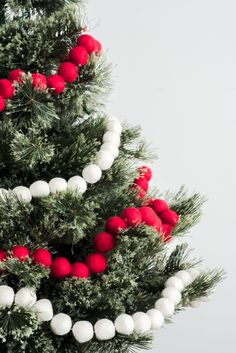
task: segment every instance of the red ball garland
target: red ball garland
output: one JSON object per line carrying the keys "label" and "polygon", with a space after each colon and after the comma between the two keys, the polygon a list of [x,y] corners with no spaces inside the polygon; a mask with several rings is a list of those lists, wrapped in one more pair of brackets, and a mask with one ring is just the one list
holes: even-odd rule
{"label": "red ball garland", "polygon": [[155,199],[157,200],[153,200],[152,207],[157,214],[158,214],[165,211],[169,209],[169,206],[168,205],[164,200],[160,199]]}
{"label": "red ball garland", "polygon": [[64,62],[59,66],[58,71],[59,75],[67,82],[71,83],[75,81],[78,75],[78,68],[73,63],[69,62]]}
{"label": "red ball garland", "polygon": [[136,191],[136,197],[139,199],[143,199],[146,195],[146,191],[142,189],[142,188],[137,185],[134,185],[132,188],[132,190]]}
{"label": "red ball garland", "polygon": [[4,98],[0,95],[0,112],[2,112],[5,108],[5,102]]}
{"label": "red ball garland", "polygon": [[38,248],[40,249],[35,250],[31,255],[33,262],[41,265],[45,267],[50,267],[52,263],[52,258],[51,253],[47,250],[42,248]]}
{"label": "red ball garland", "polygon": [[32,84],[33,88],[41,90],[45,90],[47,87],[47,80],[45,76],[39,73],[32,73]]}
{"label": "red ball garland", "polygon": [[162,222],[170,225],[173,227],[177,224],[179,220],[179,216],[178,215],[175,211],[171,210],[166,210],[168,211],[165,211],[159,214],[160,219],[161,217]]}
{"label": "red ball garland", "polygon": [[84,47],[80,46],[76,46],[70,50],[69,56],[69,60],[76,65],[83,66],[84,66],[87,64],[89,57],[87,50]]}
{"label": "red ball garland", "polygon": [[162,223],[158,216],[155,213],[152,208],[147,206],[144,206],[140,208],[140,211],[142,216],[142,220],[146,225],[154,227],[155,229],[159,231],[161,227]]}
{"label": "red ball garland", "polygon": [[51,272],[54,277],[60,279],[65,277],[69,275],[71,271],[71,266],[69,262],[66,258],[62,257],[59,257],[54,260],[53,261],[51,267]]}
{"label": "red ball garland", "polygon": [[97,55],[101,55],[100,54],[102,50],[102,46],[101,43],[97,40],[95,40],[95,52]]}
{"label": "red ball garland", "polygon": [[52,75],[47,78],[47,84],[50,89],[52,89],[52,93],[55,94],[59,94],[63,92],[65,88],[65,82],[63,78],[61,76],[57,75]]}
{"label": "red ball garland", "polygon": [[11,253],[13,257],[17,258],[21,261],[23,261],[27,260],[30,255],[30,253],[28,249],[26,247],[22,246],[15,246],[11,249]]}
{"label": "red ball garland", "polygon": [[76,263],[72,264],[70,273],[70,277],[80,278],[84,278],[84,279],[88,278],[90,274],[89,271],[88,267],[83,263],[81,262],[74,262]]}
{"label": "red ball garland", "polygon": [[98,253],[94,253],[89,255],[88,254],[86,261],[87,265],[89,269],[92,273],[101,273],[105,271],[107,267],[107,264],[106,259],[102,254]]}
{"label": "red ball garland", "polygon": [[23,70],[19,69],[15,69],[11,71],[8,75],[8,80],[12,81],[13,82],[15,81],[19,83],[19,84],[23,83],[22,75],[24,72]]}
{"label": "red ball garland", "polygon": [[147,181],[150,181],[152,177],[152,172],[150,168],[146,166],[143,166],[139,168],[139,170],[140,176],[146,178]]}
{"label": "red ball garland", "polygon": [[0,82],[0,95],[5,99],[9,99],[13,97],[14,93],[14,87],[11,81],[6,79],[1,79]]}
{"label": "red ball garland", "polygon": [[113,216],[109,218],[108,219],[106,223],[106,231],[111,234],[116,236],[118,235],[120,230],[123,230],[127,228],[127,226],[123,219],[117,216]]}
{"label": "red ball garland", "polygon": [[0,251],[0,262],[5,261],[7,257],[7,253],[5,251],[1,250]]}
{"label": "red ball garland", "polygon": [[137,185],[146,192],[148,189],[149,185],[147,179],[143,177],[140,177],[134,180],[134,184]]}
{"label": "red ball garland", "polygon": [[89,54],[91,54],[96,51],[97,47],[97,45],[96,41],[91,35],[87,34],[83,34],[78,38],[77,43],[78,46],[81,46],[85,48]]}
{"label": "red ball garland", "polygon": [[115,240],[110,234],[105,232],[101,232],[95,236],[94,241],[95,247],[97,251],[102,253],[111,251],[115,246]]}
{"label": "red ball garland", "polygon": [[129,207],[129,208],[124,209],[121,214],[121,217],[125,222],[128,227],[133,227],[137,226],[142,223],[142,217],[141,213],[138,209],[133,207]]}

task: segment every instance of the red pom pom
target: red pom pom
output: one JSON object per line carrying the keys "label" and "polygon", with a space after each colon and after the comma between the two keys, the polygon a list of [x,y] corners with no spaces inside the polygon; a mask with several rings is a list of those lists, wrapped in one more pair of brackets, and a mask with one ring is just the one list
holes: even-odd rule
{"label": "red pom pom", "polygon": [[95,247],[97,251],[102,253],[104,252],[108,252],[112,250],[115,246],[115,241],[113,237],[108,233],[104,232],[101,232],[95,236],[94,241]]}
{"label": "red pom pom", "polygon": [[85,48],[89,54],[91,54],[96,51],[97,46],[96,41],[91,35],[87,34],[83,34],[78,38],[77,43],[78,46],[81,46]]}
{"label": "red pom pom", "polygon": [[41,90],[45,90],[47,87],[47,80],[45,76],[39,73],[32,73],[32,84],[33,88]]}
{"label": "red pom pom", "polygon": [[158,214],[165,211],[169,209],[169,208],[168,204],[163,200],[161,199],[157,199],[153,201],[152,207],[157,214]]}
{"label": "red pom pom", "polygon": [[152,172],[150,168],[146,166],[143,166],[139,168],[139,170],[140,176],[144,178],[148,181],[150,181],[152,177]]}
{"label": "red pom pom", "polygon": [[139,177],[141,178],[138,178],[134,180],[134,184],[137,185],[146,192],[148,189],[149,184],[148,183],[147,179],[143,177]]}
{"label": "red pom pom", "polygon": [[106,258],[102,255],[99,253],[95,253],[88,255],[86,261],[87,265],[89,269],[92,273],[101,273],[105,271],[107,266]]}
{"label": "red pom pom", "polygon": [[2,112],[5,108],[5,103],[4,99],[0,94],[0,112]]}
{"label": "red pom pom", "polygon": [[13,82],[15,81],[19,83],[19,84],[23,83],[22,75],[24,72],[23,70],[19,69],[15,69],[11,71],[8,76],[8,80],[12,81]]}
{"label": "red pom pom", "polygon": [[76,46],[70,50],[69,56],[69,60],[75,64],[76,65],[84,66],[87,64],[89,57],[87,50],[84,47],[80,46]]}
{"label": "red pom pom", "polygon": [[70,273],[70,277],[83,278],[88,278],[90,274],[89,271],[88,267],[83,263],[81,262],[74,262],[76,263],[72,264]]}
{"label": "red pom pom", "polygon": [[63,62],[59,67],[58,72],[61,77],[67,82],[71,83],[75,81],[78,75],[78,68],[73,63],[69,62]]}
{"label": "red pom pom", "polygon": [[161,228],[162,224],[161,220],[157,216],[153,210],[153,209],[147,206],[144,206],[140,208],[140,211],[142,216],[142,220],[146,225],[154,227],[158,232]]}
{"label": "red pom pom", "polygon": [[0,82],[0,95],[5,99],[9,99],[13,97],[14,93],[14,87],[11,81],[6,79],[1,79]]}
{"label": "red pom pom", "polygon": [[141,188],[137,185],[135,185],[132,187],[132,191],[133,190],[137,192],[136,197],[140,199],[143,199],[146,195],[146,191]]}
{"label": "red pom pom", "polygon": [[95,40],[95,52],[97,55],[101,55],[100,54],[102,50],[102,46],[101,43],[97,40]]}
{"label": "red pom pom", "polygon": [[62,257],[59,257],[54,260],[53,261],[51,267],[51,272],[54,277],[59,279],[62,278],[63,278],[69,275],[71,271],[71,266],[69,262],[66,258]]}
{"label": "red pom pom", "polygon": [[1,250],[0,251],[0,262],[5,261],[7,257],[7,253],[5,251]]}
{"label": "red pom pom", "polygon": [[141,213],[138,209],[133,207],[129,207],[129,208],[124,209],[121,214],[121,218],[124,220],[128,227],[133,227],[137,226],[142,223],[142,217]]}
{"label": "red pom pom", "polygon": [[161,228],[161,238],[162,238],[164,242],[168,242],[172,240],[173,237],[170,234],[173,228],[171,225],[167,224],[163,224]]}
{"label": "red pom pom", "polygon": [[109,217],[106,223],[106,228],[107,232],[113,235],[118,235],[120,230],[128,228],[127,227],[127,226],[123,219],[117,216]]}
{"label": "red pom pom", "polygon": [[65,88],[65,82],[63,78],[61,76],[57,75],[52,75],[47,78],[47,84],[50,89],[52,89],[52,93],[55,94],[59,94],[63,92]]}
{"label": "red pom pom", "polygon": [[52,263],[52,259],[51,254],[48,250],[42,248],[38,248],[40,249],[35,250],[31,255],[33,262],[41,265],[45,267],[50,267]]}
{"label": "red pom pom", "polygon": [[11,253],[13,257],[17,258],[21,261],[25,261],[30,256],[30,252],[29,251],[26,247],[22,246],[15,246],[11,249]]}
{"label": "red pom pom", "polygon": [[165,223],[166,223],[172,226],[173,228],[176,225],[179,220],[179,216],[178,215],[175,211],[171,210],[166,210],[168,211],[165,211],[159,214],[159,216],[164,224]]}

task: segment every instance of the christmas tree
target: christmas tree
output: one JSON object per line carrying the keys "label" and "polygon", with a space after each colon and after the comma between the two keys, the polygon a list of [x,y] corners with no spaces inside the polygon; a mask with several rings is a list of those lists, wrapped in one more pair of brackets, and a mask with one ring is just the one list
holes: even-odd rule
{"label": "christmas tree", "polygon": [[139,129],[123,124],[116,118],[106,115],[104,104],[105,98],[109,92],[111,68],[104,56],[101,43],[88,32],[86,26],[82,0],[2,0],[0,6],[0,135],[0,173],[1,177],[0,202],[0,352],[12,352],[76,353],[125,353],[148,349],[152,343],[153,331],[172,321],[172,316],[188,306],[195,307],[208,300],[223,275],[221,270],[203,270],[199,259],[192,257],[186,243],[174,244],[174,240],[187,234],[201,217],[201,207],[205,199],[196,193],[190,195],[183,187],[175,193],[163,193],[149,187],[153,171],[146,165],[152,158],[152,153],[143,141]]}

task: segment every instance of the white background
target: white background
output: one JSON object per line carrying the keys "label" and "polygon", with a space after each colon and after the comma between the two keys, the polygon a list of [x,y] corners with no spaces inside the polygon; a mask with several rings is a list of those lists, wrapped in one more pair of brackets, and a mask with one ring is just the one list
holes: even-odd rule
{"label": "white background", "polygon": [[141,124],[146,139],[158,151],[159,159],[153,166],[154,176],[153,182],[162,190],[170,189],[174,190],[184,183],[192,191],[199,191],[210,199],[205,207],[202,222],[194,228],[187,240],[195,249],[195,255],[205,258],[206,267],[223,267],[227,272],[227,279],[217,290],[212,301],[197,310],[189,309],[174,318],[175,323],[158,332],[155,347],[152,352],[168,353],[173,352],[180,353],[231,353],[235,353],[236,275],[235,267],[236,243],[235,221],[236,147],[236,0],[223,0],[89,0],[88,11],[92,33],[101,40],[111,62],[115,65],[114,76],[114,91],[109,100],[108,110],[133,124]]}

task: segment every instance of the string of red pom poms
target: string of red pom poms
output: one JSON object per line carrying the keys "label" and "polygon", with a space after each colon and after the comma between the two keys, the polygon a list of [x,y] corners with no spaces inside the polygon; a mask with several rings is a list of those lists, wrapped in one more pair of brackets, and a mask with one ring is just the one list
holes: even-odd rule
{"label": "string of red pom poms", "polygon": [[[49,77],[37,72],[32,74],[32,84],[33,88],[38,89],[44,90],[47,88],[49,88],[53,94],[57,95],[63,92],[66,86],[66,83],[73,83],[77,79],[79,72],[79,67],[85,66],[88,62],[89,56],[94,53],[98,56],[101,52],[102,48],[101,43],[89,34],[82,34],[77,40],[77,45],[71,49],[68,55],[68,61],[61,63],[57,71],[57,74],[50,75]],[[8,75],[7,79],[0,79],[0,113],[5,109],[5,100],[10,99],[14,96],[15,89],[14,86],[14,81],[21,85],[23,82],[22,76],[24,73],[24,71],[18,68],[11,71]]]}
{"label": "string of red pom poms", "polygon": [[[72,264],[64,257],[57,257],[53,260],[50,252],[46,249],[40,248],[36,250],[31,254],[27,247],[19,245],[13,247],[10,252],[10,256],[25,262],[30,256],[34,263],[50,269],[52,276],[58,279],[62,279],[66,277],[87,278],[92,274],[96,274],[103,273],[107,267],[107,262],[104,254],[112,250],[116,245],[116,237],[120,235],[120,232],[126,229],[136,227],[142,224],[152,227],[158,232],[164,242],[169,242],[172,238],[171,232],[179,220],[178,214],[174,211],[169,209],[168,203],[161,199],[156,199],[150,201],[148,206],[143,206],[139,208],[133,207],[129,207],[123,210],[119,216],[112,216],[107,219],[105,226],[105,231],[96,234],[93,240],[96,252],[88,255],[85,262],[76,262]],[[139,168],[140,177],[134,181],[134,187],[144,188],[145,192],[148,190],[148,184],[152,176],[150,168],[146,167]],[[5,251],[0,250],[0,262],[7,260],[9,256]],[[140,179],[146,179],[146,181]]]}

